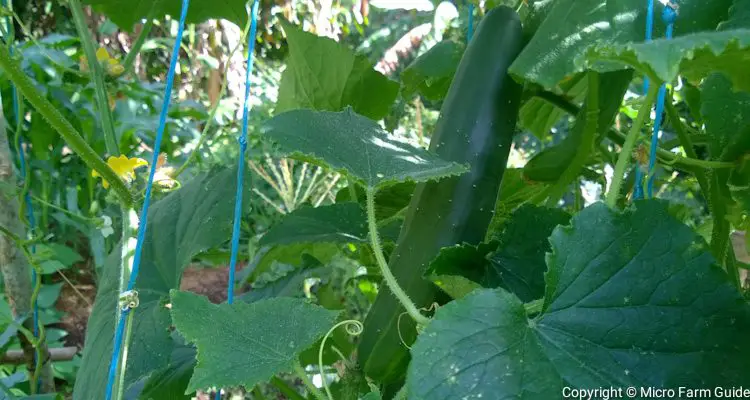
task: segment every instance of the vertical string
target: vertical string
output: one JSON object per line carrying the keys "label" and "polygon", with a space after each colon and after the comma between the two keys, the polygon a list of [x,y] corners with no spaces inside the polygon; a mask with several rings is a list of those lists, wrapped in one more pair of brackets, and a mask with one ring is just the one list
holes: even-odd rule
{"label": "vertical string", "polygon": [[[645,42],[649,42],[652,41],[654,17],[654,0],[647,0],[646,30],[645,35]],[[634,192],[633,197],[635,200],[643,198],[643,185],[642,187],[643,174],[639,164],[636,162],[635,167]],[[644,79],[643,90],[644,94],[648,93],[650,81],[647,75]]]}
{"label": "vertical string", "polygon": [[[132,291],[138,276],[144,241],[148,223],[148,215],[154,178],[157,166],[162,138],[164,132],[171,99],[171,95],[179,53],[183,36],[185,21],[189,5],[189,0],[182,0],[182,6],[178,29],[173,48],[166,82],[164,98],[153,148],[153,154],[140,217],[136,245],[134,253],[132,269],[128,282],[126,292]],[[113,350],[109,370],[106,391],[106,399],[111,400],[122,348],[122,342],[125,329],[125,325],[128,315],[131,311],[130,307],[122,307],[120,319],[119,317],[115,333]]]}
{"label": "vertical string", "polygon": [[[649,173],[647,185],[647,194],[649,198],[653,198],[653,193],[654,171],[658,146],[659,133],[661,129],[662,124],[667,91],[666,90],[666,83],[662,83],[659,89],[655,113],[649,158]],[[666,5],[662,13],[662,18],[666,26],[665,39],[671,39],[673,35],[673,26],[677,16],[677,11],[670,4]]]}
{"label": "vertical string", "polygon": [[[257,30],[257,17],[260,0],[254,0],[252,6],[250,15],[251,23],[251,28],[248,37],[247,65],[245,79],[245,89],[243,105],[242,125],[241,134],[238,139],[239,151],[237,176],[236,193],[231,244],[230,260],[227,289],[227,304],[233,304],[234,296],[234,285],[239,246],[240,232],[244,186],[245,155],[248,143],[248,119],[250,107],[251,81],[254,62],[254,52]],[[215,395],[215,400],[221,400],[221,390],[219,387]]]}
{"label": "vertical string", "polygon": [[470,2],[468,6],[468,20],[467,41],[467,45],[469,41],[470,42],[473,35],[474,23],[474,4]]}

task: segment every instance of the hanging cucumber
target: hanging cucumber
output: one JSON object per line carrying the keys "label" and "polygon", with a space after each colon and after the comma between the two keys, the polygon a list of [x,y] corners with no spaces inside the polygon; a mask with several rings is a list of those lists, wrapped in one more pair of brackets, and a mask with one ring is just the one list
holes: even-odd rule
{"label": "hanging cucumber", "polygon": [[[493,212],[501,180],[506,167],[520,105],[521,87],[507,74],[507,70],[523,47],[522,25],[518,16],[511,8],[497,7],[489,12],[483,19],[463,56],[442,108],[430,148],[444,159],[470,165],[471,171],[461,176],[418,185],[411,200],[397,245],[388,262],[398,282],[417,306],[428,307],[433,300],[435,290],[430,282],[423,279],[424,270],[443,247],[465,242],[476,244],[483,240]],[[408,350],[402,343],[398,331],[400,325],[401,336],[408,345],[416,338],[415,324],[408,316],[398,317],[405,311],[384,284],[366,319],[365,330],[359,348],[359,356],[366,375],[378,381],[396,383],[402,379],[408,363]]]}

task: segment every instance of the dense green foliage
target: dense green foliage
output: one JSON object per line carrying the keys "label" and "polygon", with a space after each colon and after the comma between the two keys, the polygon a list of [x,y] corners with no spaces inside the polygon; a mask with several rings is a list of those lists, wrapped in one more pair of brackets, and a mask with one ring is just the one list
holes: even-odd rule
{"label": "dense green foliage", "polygon": [[[129,320],[116,399],[187,399],[221,393],[249,399],[560,399],[564,388],[725,388],[750,386],[750,320],[747,230],[750,226],[750,7],[748,0],[680,1],[672,39],[666,39],[661,15],[667,5],[655,2],[654,40],[645,42],[646,3],[627,0],[528,0],[460,4],[429,2],[390,6],[384,2],[261,2],[255,52],[244,203],[240,204],[240,267],[234,282],[227,282],[242,106],[249,4],[242,0],[191,0],[156,176],[137,284],[138,300]],[[129,271],[163,97],[164,83],[182,1],[73,0],[63,3],[38,0],[3,5],[0,90],[8,146],[0,146],[0,201],[27,229],[26,236],[0,218],[0,260],[6,297],[0,304],[0,351],[24,351],[20,362],[0,364],[0,398],[69,398],[86,400],[104,397],[123,282]],[[13,289],[19,280],[33,284],[44,342],[33,339],[29,315],[17,312]],[[666,104],[653,171],[648,169],[653,110],[660,84],[666,84]],[[50,361],[32,362],[45,343],[55,353],[67,346],[83,346],[63,360],[51,360],[53,380],[39,386],[30,383]],[[654,198],[634,199],[638,171],[654,182]],[[467,44],[467,10],[478,21]],[[225,303],[227,284],[235,287],[234,303]],[[27,282],[30,266],[39,274],[38,282]],[[59,394],[36,394],[51,383]]]}

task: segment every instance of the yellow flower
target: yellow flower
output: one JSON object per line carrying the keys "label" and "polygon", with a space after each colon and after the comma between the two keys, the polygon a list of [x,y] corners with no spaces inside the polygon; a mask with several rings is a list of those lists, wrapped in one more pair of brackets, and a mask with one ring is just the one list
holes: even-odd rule
{"label": "yellow flower", "polygon": [[[123,155],[116,157],[108,157],[107,163],[121,179],[128,183],[132,182],[135,178],[135,169],[136,169],[142,166],[147,166],[148,162],[140,158],[129,158]],[[109,184],[106,180],[102,178],[102,183],[105,189],[109,188]],[[101,175],[95,170],[91,172],[93,177],[101,177]]]}
{"label": "yellow flower", "polygon": [[[109,74],[116,77],[124,73],[124,68],[117,59],[111,57],[106,48],[100,47],[96,52],[96,59],[102,66],[106,71]],[[80,67],[81,72],[88,72],[88,66],[86,62],[86,58],[82,55],[79,61]]]}

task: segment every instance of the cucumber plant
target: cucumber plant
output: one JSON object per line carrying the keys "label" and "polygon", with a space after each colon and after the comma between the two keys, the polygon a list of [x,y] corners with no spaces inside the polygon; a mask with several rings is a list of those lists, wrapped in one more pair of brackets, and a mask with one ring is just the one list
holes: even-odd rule
{"label": "cucumber plant", "polygon": [[[492,2],[476,8],[481,21],[466,47],[450,36],[402,71],[400,83],[375,71],[366,56],[282,21],[290,54],[279,85],[276,114],[262,124],[263,137],[288,157],[338,173],[347,181],[332,204],[295,209],[266,232],[238,284],[251,287],[232,304],[214,304],[204,297],[178,289],[183,270],[197,254],[228,241],[236,171],[226,167],[197,176],[153,204],[137,288],[140,295],[122,388],[125,398],[190,398],[198,391],[243,387],[258,399],[268,389],[294,399],[538,399],[561,398],[572,389],[636,388],[635,399],[659,389],[729,390],[750,385],[750,306],[746,300],[745,265],[736,259],[730,235],[750,227],[750,80],[744,65],[750,58],[750,5],[746,0],[656,2],[656,13],[678,10],[673,39],[644,40],[647,4],[625,0],[518,1],[514,8]],[[101,398],[112,344],[122,249],[115,249],[104,268],[87,333],[83,364],[73,395],[77,399]],[[47,107],[4,46],[0,46],[0,67],[36,108],[44,108],[52,125],[88,164],[109,173],[62,116]],[[441,112],[427,150],[388,130],[382,122],[415,96]],[[507,168],[511,147],[523,145],[524,131],[532,131],[546,146],[522,168]],[[665,125],[655,149],[648,135],[660,84],[667,83]],[[661,189],[655,198],[633,199],[636,171],[641,171]],[[108,174],[126,205],[141,200],[123,182]],[[599,198],[583,198],[582,186],[600,186]],[[126,25],[141,17],[137,10],[119,17]],[[680,197],[673,188],[680,182],[693,187]],[[573,123],[564,138],[549,132]],[[289,375],[300,378],[302,389],[290,384]],[[658,167],[647,168],[651,149]],[[662,37],[662,24],[656,23],[654,37]]]}

